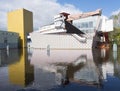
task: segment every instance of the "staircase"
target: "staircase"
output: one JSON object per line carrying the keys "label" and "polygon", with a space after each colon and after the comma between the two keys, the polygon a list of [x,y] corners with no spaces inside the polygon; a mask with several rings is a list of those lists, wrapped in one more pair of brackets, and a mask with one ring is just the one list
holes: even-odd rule
{"label": "staircase", "polygon": [[66,21],[65,20],[65,25],[67,32],[65,33],[71,33],[74,38],[78,40],[78,41],[82,43],[86,43],[87,39],[88,36],[83,32],[76,27],[70,23]]}
{"label": "staircase", "polygon": [[87,38],[79,36],[81,35],[76,34],[72,34],[72,36],[80,42],[82,43],[86,43],[87,39]]}

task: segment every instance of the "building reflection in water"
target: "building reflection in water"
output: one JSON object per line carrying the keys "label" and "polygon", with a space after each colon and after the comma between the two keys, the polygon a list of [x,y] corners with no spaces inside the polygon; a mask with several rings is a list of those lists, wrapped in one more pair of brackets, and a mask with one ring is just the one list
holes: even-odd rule
{"label": "building reflection in water", "polygon": [[[8,78],[10,84],[17,86],[27,87],[31,88],[35,88],[41,90],[46,90],[50,89],[54,87],[62,84],[62,86],[68,85],[70,83],[78,83],[78,84],[87,86],[104,87],[103,81],[106,81],[106,83],[108,79],[108,75],[112,76],[116,76],[120,78],[120,58],[117,51],[117,53],[112,52],[110,49],[105,49],[99,50],[101,49],[85,50],[50,50],[50,55],[47,54],[48,50],[31,49],[27,51],[28,50],[20,50],[14,49],[16,50],[11,49],[13,50],[9,50],[9,53],[6,52],[6,50],[1,50],[0,53],[0,67],[2,67],[7,66]],[[1,78],[0,80],[1,82]]]}
{"label": "building reflection in water", "polygon": [[1,67],[8,66],[8,76],[9,82],[15,85],[25,86],[27,85],[34,80],[34,70],[33,66],[30,66],[30,62],[27,60],[28,54],[27,56],[27,51],[25,49],[21,50],[17,49],[10,49],[9,52],[5,50],[0,50],[0,65]]}
{"label": "building reflection in water", "polygon": [[16,49],[9,49],[9,51],[5,50],[7,49],[3,49],[1,50],[0,51],[0,62],[1,60],[0,69],[0,83],[3,83],[1,84],[0,85],[0,90],[3,91],[13,91],[13,88],[15,90],[16,89],[20,87],[21,86],[14,85],[11,83],[9,77],[10,79],[10,74],[13,74],[9,72],[9,65],[15,64],[20,62],[20,57],[22,56],[22,52],[20,50]]}
{"label": "building reflection in water", "polygon": [[[107,50],[86,50],[51,50],[50,55],[49,57],[46,53],[46,50],[38,50],[34,49],[33,52],[31,59],[31,64],[34,65],[35,69],[35,77],[34,86],[38,86],[39,84],[40,89],[44,90],[45,89],[49,89],[54,86],[57,85],[63,84],[64,85],[68,83],[66,82],[73,82],[86,85],[99,86],[101,86],[103,78],[104,79],[106,79],[106,72],[111,72],[113,75],[113,64],[111,63],[106,64],[108,59],[109,59],[109,51]],[[108,70],[110,69],[111,71]],[[105,65],[104,63],[105,61]]]}
{"label": "building reflection in water", "polygon": [[[82,50],[52,50],[50,51],[50,55],[47,55],[46,50],[38,50],[34,49],[33,52],[31,59],[31,64],[34,65],[35,69],[35,74],[34,87],[36,87],[36,86],[43,90],[52,88],[53,86],[62,84],[65,85],[70,83],[68,82],[73,82],[86,85],[90,85],[99,87],[103,87],[103,81],[107,81],[108,80],[107,75],[114,76],[115,73],[116,75],[116,70],[119,70],[120,72],[120,66],[115,63],[114,60],[117,60],[117,54],[110,54],[113,52],[109,49],[104,49]],[[118,73],[120,73],[119,71]]]}
{"label": "building reflection in water", "polygon": [[28,54],[26,49],[22,49],[21,52],[22,53],[19,59],[20,60],[15,63],[8,66],[9,78],[9,79],[12,84],[23,86],[23,87],[28,85],[29,83],[30,85],[30,81],[31,83],[34,79],[34,70],[33,66],[31,66],[29,61],[28,58]]}
{"label": "building reflection in water", "polygon": [[[82,50],[82,53],[81,51],[73,50],[52,50],[50,51],[50,55],[47,55],[46,50],[38,50],[34,49],[33,52],[31,59],[31,64],[34,65],[35,69],[34,76],[35,74],[34,86],[36,87],[40,87],[41,90],[48,89],[56,85],[60,85],[62,79],[66,79],[67,75],[68,75],[72,77],[71,75],[69,75],[71,70],[68,70],[70,65],[71,66],[70,69],[71,69],[72,65],[74,69],[72,72],[75,72],[76,69],[76,72],[81,68],[80,65],[86,63],[87,60],[88,58],[88,60],[92,60],[93,61],[92,53],[91,53],[92,51],[91,50],[87,51],[86,50]],[[87,56],[87,58],[85,57],[83,56]],[[73,73],[72,73],[72,75],[75,74]]]}
{"label": "building reflection in water", "polygon": [[13,49],[8,51],[6,50],[0,50],[0,66],[6,66],[14,63],[18,61],[19,61],[19,57],[21,56],[21,52],[17,49]]}

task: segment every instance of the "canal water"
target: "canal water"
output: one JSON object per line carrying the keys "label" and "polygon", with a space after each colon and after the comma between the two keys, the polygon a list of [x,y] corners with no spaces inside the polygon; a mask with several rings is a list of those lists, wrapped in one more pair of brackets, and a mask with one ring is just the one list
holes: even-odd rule
{"label": "canal water", "polygon": [[0,50],[0,91],[119,91],[120,89],[120,59],[119,50],[118,52],[114,52],[110,49],[106,49],[82,50],[50,50],[30,49],[12,49],[8,50]]}

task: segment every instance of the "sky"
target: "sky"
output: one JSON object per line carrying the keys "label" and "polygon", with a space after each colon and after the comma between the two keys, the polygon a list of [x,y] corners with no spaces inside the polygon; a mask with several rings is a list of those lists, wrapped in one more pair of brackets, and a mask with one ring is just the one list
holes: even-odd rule
{"label": "sky", "polygon": [[120,13],[120,0],[0,0],[0,30],[7,30],[7,13],[11,11],[19,9],[24,8],[32,12],[33,12],[33,22],[34,30],[35,30],[42,26],[49,24],[53,22],[53,19],[54,15],[59,14],[61,12],[67,12],[71,14],[75,14],[85,12],[93,11],[100,8],[101,10],[102,8],[102,15],[109,17],[112,15],[117,14],[119,11]]}

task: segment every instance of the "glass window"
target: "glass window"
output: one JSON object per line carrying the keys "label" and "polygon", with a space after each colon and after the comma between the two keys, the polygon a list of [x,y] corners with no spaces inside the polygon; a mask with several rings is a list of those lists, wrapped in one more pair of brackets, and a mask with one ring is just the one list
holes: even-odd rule
{"label": "glass window", "polygon": [[89,22],[89,28],[93,28],[93,22],[91,22],[93,21]]}
{"label": "glass window", "polygon": [[85,26],[86,24],[86,28],[88,28],[88,23],[86,22]]}
{"label": "glass window", "polygon": [[93,21],[90,21],[86,22],[78,22],[74,24],[77,28],[93,28]]}

